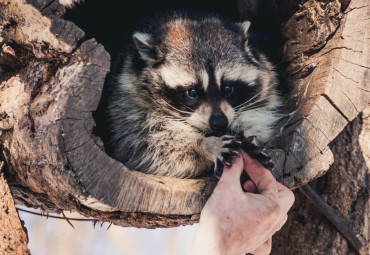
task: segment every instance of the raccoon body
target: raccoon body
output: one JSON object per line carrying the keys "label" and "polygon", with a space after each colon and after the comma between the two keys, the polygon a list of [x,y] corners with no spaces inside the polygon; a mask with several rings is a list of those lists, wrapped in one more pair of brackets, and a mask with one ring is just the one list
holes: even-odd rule
{"label": "raccoon body", "polygon": [[218,160],[224,161],[225,155],[237,155],[235,135],[241,131],[246,136],[255,135],[260,143],[265,143],[272,135],[273,125],[278,118],[276,111],[280,103],[276,90],[277,78],[272,66],[262,54],[252,48],[248,43],[248,34],[249,22],[231,23],[211,15],[200,17],[191,17],[181,14],[175,14],[164,18],[150,22],[148,26],[134,33],[122,67],[114,77],[110,90],[109,105],[107,110],[109,129],[108,151],[111,156],[125,164],[128,168],[152,174],[185,178],[191,178],[204,174]]}

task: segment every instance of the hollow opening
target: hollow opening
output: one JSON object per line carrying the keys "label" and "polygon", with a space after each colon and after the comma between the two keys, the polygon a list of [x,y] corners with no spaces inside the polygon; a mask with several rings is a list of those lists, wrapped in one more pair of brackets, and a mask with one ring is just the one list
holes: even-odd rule
{"label": "hollow opening", "polygon": [[[226,1],[215,2],[210,0],[204,1],[187,0],[175,1],[162,0],[158,1],[153,1],[145,0],[126,4],[121,1],[105,1],[103,5],[100,0],[89,0],[84,3],[78,4],[74,8],[67,11],[64,17],[67,20],[71,20],[85,32],[85,39],[95,38],[98,42],[102,44],[111,56],[111,73],[107,75],[106,81],[116,72],[122,61],[125,47],[131,39],[133,34],[147,18],[174,10],[184,10],[194,13],[215,13],[226,19],[237,22],[249,19],[252,23],[250,30],[253,37],[250,38],[254,45],[264,52],[277,68],[279,75],[283,76],[285,65],[281,51],[282,46],[284,39],[281,34],[281,24],[288,19],[297,8],[298,4],[294,1],[246,1],[238,0],[230,2]],[[104,144],[107,144],[107,133],[106,116],[105,112],[107,101],[107,87],[105,84],[98,109],[93,114],[96,124],[93,134],[101,138]],[[279,88],[286,96],[289,87],[281,81]]]}

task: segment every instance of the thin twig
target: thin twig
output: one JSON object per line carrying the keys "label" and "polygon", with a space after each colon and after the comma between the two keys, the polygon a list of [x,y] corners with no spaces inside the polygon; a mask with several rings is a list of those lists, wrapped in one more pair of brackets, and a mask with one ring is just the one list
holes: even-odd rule
{"label": "thin twig", "polygon": [[110,228],[113,222],[110,222],[109,227],[108,225],[107,230]]}
{"label": "thin twig", "polygon": [[64,218],[69,224],[74,230],[74,227],[72,223],[70,221],[66,216],[62,210],[62,214]]}
{"label": "thin twig", "polygon": [[[64,216],[65,217],[55,216],[47,214],[46,216],[47,218],[64,219],[64,220],[68,219],[70,221],[91,221],[89,222],[100,221],[96,219],[92,219],[76,218],[68,218]],[[15,208],[18,210],[16,211],[20,211],[32,214],[37,215],[42,217],[46,215],[44,214],[27,210],[19,208]]]}

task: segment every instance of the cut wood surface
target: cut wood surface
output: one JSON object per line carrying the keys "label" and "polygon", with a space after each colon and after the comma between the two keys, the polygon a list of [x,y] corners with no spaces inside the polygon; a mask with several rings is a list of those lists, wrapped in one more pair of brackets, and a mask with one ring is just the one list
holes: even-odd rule
{"label": "cut wood surface", "polygon": [[288,39],[283,48],[283,59],[290,63],[285,71],[285,81],[292,91],[286,108],[291,114],[291,118],[279,141],[286,155],[283,171],[283,183],[290,187],[297,187],[310,181],[324,174],[333,162],[333,156],[328,145],[350,121],[356,117],[368,104],[370,97],[370,77],[369,73],[370,65],[370,22],[369,18],[370,6],[368,0],[351,1],[348,7],[343,10],[343,6],[340,1],[316,1],[310,0],[302,4],[297,12],[285,23],[283,28],[284,36]]}
{"label": "cut wood surface", "polygon": [[[8,168],[13,177],[11,186],[16,202],[48,211],[76,210],[85,215],[127,226],[131,225],[140,227],[172,226],[197,222],[201,210],[217,181],[213,176],[197,179],[179,179],[149,175],[127,169],[124,165],[110,158],[104,151],[101,139],[91,134],[95,124],[92,115],[99,104],[105,77],[110,67],[110,57],[103,47],[93,39],[85,40],[83,31],[72,23],[61,18],[64,11],[57,1],[31,0],[0,0],[0,128],[3,132],[0,138],[0,146]],[[369,39],[370,6],[368,0],[352,1],[346,9],[339,1],[310,1],[304,1],[282,29],[287,40],[284,46],[282,61],[289,63],[284,72],[284,82],[290,86],[291,94],[287,109],[291,114],[285,128],[275,142],[276,150],[271,151],[277,166],[274,175],[283,183],[293,189],[325,173],[333,161],[333,155],[328,145],[350,121],[364,109],[369,99],[369,70],[370,66]]]}

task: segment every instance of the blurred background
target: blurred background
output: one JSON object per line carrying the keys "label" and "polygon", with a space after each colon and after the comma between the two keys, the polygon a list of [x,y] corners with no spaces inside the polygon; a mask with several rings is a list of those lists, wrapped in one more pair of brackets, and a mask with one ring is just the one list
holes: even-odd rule
{"label": "blurred background", "polygon": [[[56,219],[45,216],[41,216],[19,211],[20,218],[24,221],[27,229],[29,240],[28,246],[32,255],[120,255],[186,255],[196,231],[198,224],[165,229],[164,228],[148,229],[126,228],[105,223],[102,226],[99,222],[94,226],[93,221],[70,221],[74,228],[64,219]],[[86,218],[77,213],[72,213],[64,212],[67,218]],[[40,212],[36,210],[21,206],[17,206],[18,208],[35,212]],[[50,214],[56,216],[63,217],[62,215]]]}

